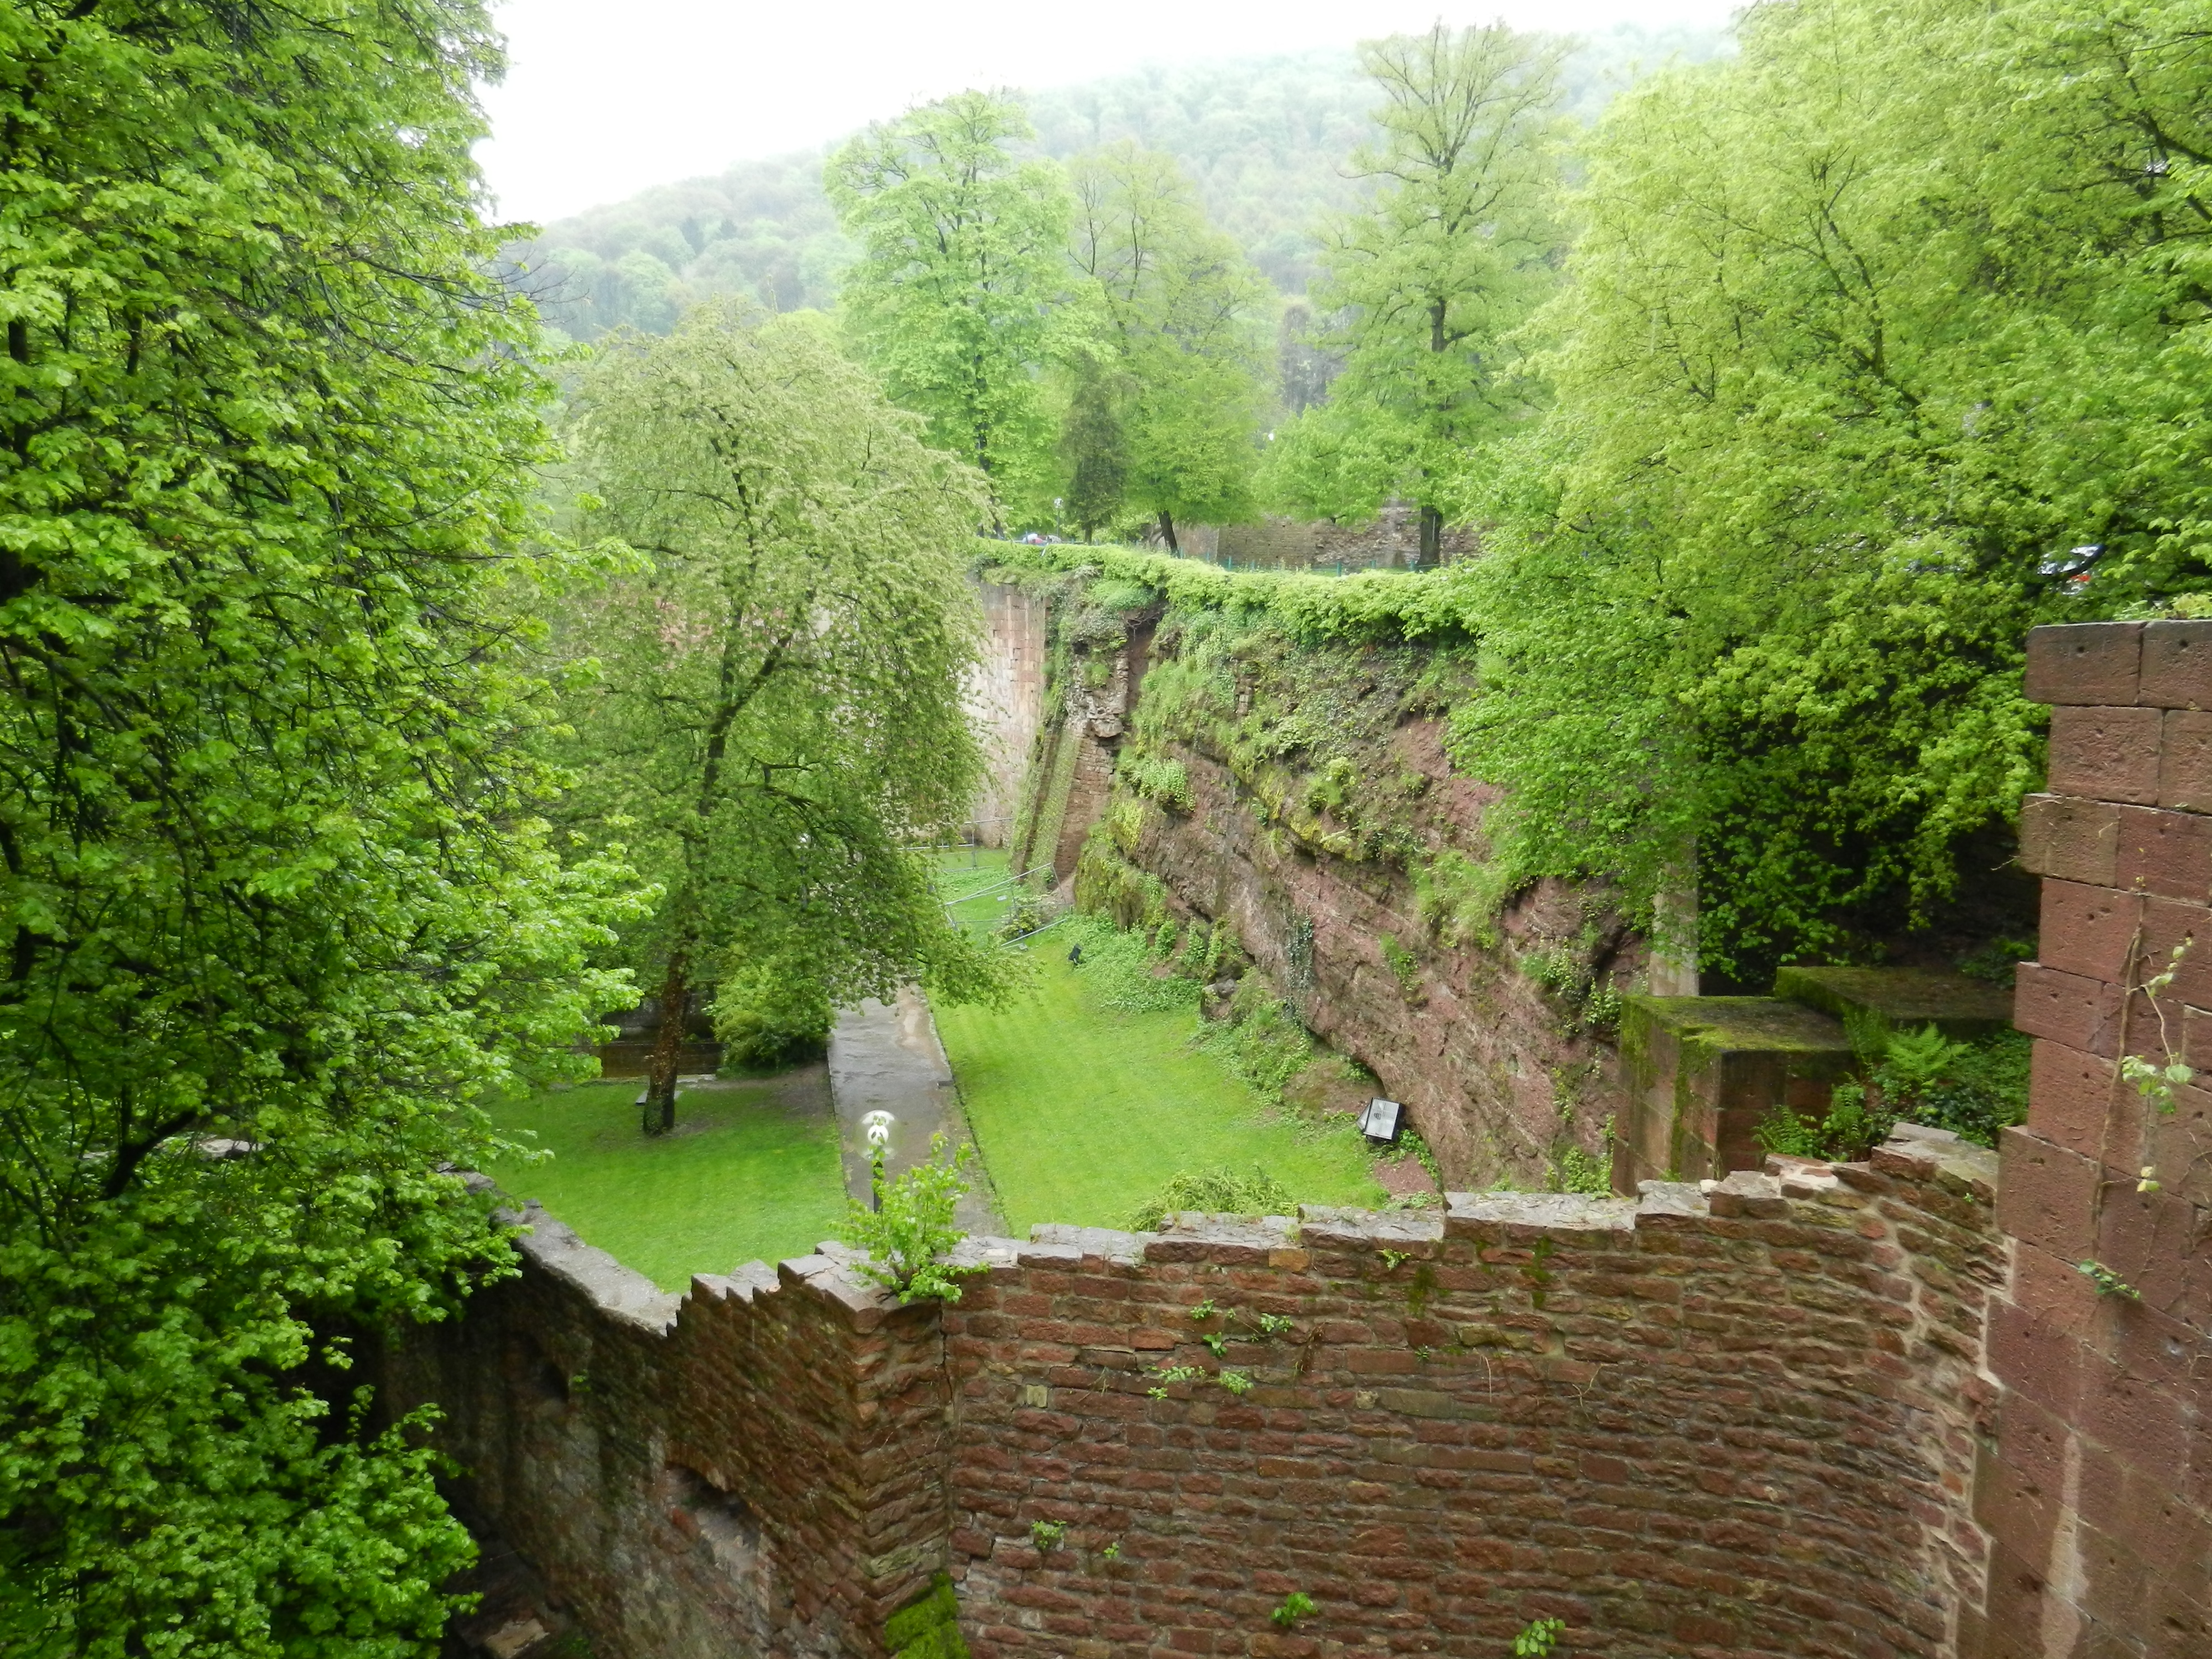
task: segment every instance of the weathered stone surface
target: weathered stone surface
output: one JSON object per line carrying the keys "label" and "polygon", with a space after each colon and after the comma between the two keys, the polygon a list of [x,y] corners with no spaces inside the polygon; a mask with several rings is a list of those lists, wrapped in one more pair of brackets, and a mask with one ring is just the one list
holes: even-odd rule
{"label": "weathered stone surface", "polygon": [[1626,999],[1621,1034],[1627,1096],[1615,1123],[1613,1184],[1616,1190],[1636,1190],[1644,1181],[1716,1178],[1733,1170],[1759,1170],[1765,1155],[1754,1133],[1757,1124],[1778,1102],[1815,1116],[1826,1113],[1832,1086],[1854,1063],[1849,1040],[1838,1021],[1793,1001],[1753,997],[1637,997]]}
{"label": "weathered stone surface", "polygon": [[[1156,1237],[1054,1226],[1027,1241],[969,1239],[960,1257],[986,1267],[953,1305],[896,1309],[865,1288],[842,1251],[701,1279],[667,1328],[649,1328],[593,1295],[560,1249],[481,1297],[462,1324],[423,1331],[387,1367],[395,1404],[436,1396],[449,1410],[441,1442],[471,1470],[468,1497],[534,1562],[604,1659],[718,1659],[729,1653],[879,1656],[885,1619],[948,1571],[975,1659],[1108,1654],[1425,1650],[1489,1656],[1540,1610],[1566,1618],[1568,1651],[1629,1656],[1941,1654],[1948,1620],[1972,1607],[1983,1536],[1967,1512],[1974,1445],[1996,1433],[1976,1372],[1980,1297],[2002,1265],[1988,1203],[1954,1195],[1931,1167],[1928,1182],[1886,1176],[1879,1209],[1783,1198],[1778,1179],[1742,1171],[1715,1188],[1652,1182],[1636,1201],[1556,1194],[1451,1194],[1447,1212],[1309,1210],[1298,1219],[1178,1215]],[[1268,1617],[1293,1588],[1318,1604],[1292,1641]]]}
{"label": "weathered stone surface", "polygon": [[1793,966],[1778,969],[1773,994],[1842,1020],[1855,1008],[1878,1013],[1899,1029],[1917,1029],[1931,1024],[1955,1040],[1975,1040],[2010,1029],[2011,998],[2004,988],[1944,970],[1923,968]]}

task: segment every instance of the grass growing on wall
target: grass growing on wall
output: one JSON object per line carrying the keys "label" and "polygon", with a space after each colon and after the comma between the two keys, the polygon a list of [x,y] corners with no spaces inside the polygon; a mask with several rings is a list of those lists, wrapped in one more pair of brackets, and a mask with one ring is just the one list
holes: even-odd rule
{"label": "grass growing on wall", "polygon": [[836,1134],[823,1068],[814,1065],[775,1078],[688,1087],[679,1093],[676,1133],[647,1139],[639,1130],[635,1078],[534,1094],[492,1106],[494,1120],[507,1132],[532,1131],[552,1159],[496,1164],[487,1172],[517,1199],[535,1197],[582,1237],[671,1291],[684,1290],[693,1273],[726,1273],[746,1261],[803,1255],[835,1232],[844,1214],[844,1192]]}
{"label": "grass growing on wall", "polygon": [[939,1007],[935,1015],[972,1129],[989,1167],[1008,1224],[1018,1237],[1040,1221],[1116,1227],[1174,1176],[1224,1166],[1243,1172],[1258,1164],[1301,1202],[1376,1205],[1384,1200],[1364,1150],[1352,1134],[1306,1135],[1294,1121],[1268,1120],[1259,1096],[1191,1043],[1196,1021],[1190,1011],[1121,1012],[1105,1006],[1097,988],[1066,963],[1059,928],[1038,936],[1039,980],[1034,994],[1004,1011]]}

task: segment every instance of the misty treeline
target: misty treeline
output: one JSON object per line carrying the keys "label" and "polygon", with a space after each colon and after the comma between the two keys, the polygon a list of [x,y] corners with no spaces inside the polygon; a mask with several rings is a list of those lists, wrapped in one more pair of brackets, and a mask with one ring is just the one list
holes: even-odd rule
{"label": "misty treeline", "polygon": [[[1406,65],[1385,66],[1375,49],[1140,73],[1037,97],[966,93],[879,125],[830,154],[751,163],[720,179],[668,187],[561,226],[514,252],[513,278],[554,321],[587,338],[617,326],[665,333],[689,306],[733,291],[775,311],[840,308],[858,354],[878,368],[901,402],[928,414],[938,441],[974,460],[993,481],[993,528],[1094,535],[1153,533],[1174,546],[1179,522],[1238,522],[1266,507],[1361,519],[1398,489],[1402,469],[1364,452],[1404,447],[1396,434],[1363,434],[1360,459],[1304,445],[1283,479],[1255,473],[1269,432],[1325,393],[1346,356],[1344,248],[1378,246],[1396,233],[1356,228],[1407,128]],[[1500,132],[1519,161],[1527,139],[1586,122],[1646,58],[1711,57],[1725,45],[1721,31],[1653,33],[1626,25],[1595,43],[1524,40],[1498,28],[1431,43],[1486,55],[1452,120],[1484,122],[1481,100],[1505,85],[1532,116]],[[923,291],[962,295],[932,313],[981,355],[957,374],[921,362],[963,349],[922,322]],[[1315,283],[1336,315],[1319,319],[1304,297]],[[925,269],[894,269],[926,243]],[[1434,551],[1438,516],[1430,510],[1424,544]]]}

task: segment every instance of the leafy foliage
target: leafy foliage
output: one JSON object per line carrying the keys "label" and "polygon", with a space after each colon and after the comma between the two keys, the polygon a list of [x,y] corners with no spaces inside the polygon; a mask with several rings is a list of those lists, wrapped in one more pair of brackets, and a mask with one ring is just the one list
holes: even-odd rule
{"label": "leafy foliage", "polygon": [[[1330,227],[1316,307],[1340,319],[1333,338],[1345,359],[1325,412],[1304,415],[1273,471],[1278,496],[1308,513],[1365,518],[1382,501],[1376,489],[1404,490],[1422,510],[1422,562],[1433,565],[1461,452],[1492,435],[1527,399],[1510,371],[1504,340],[1551,288],[1561,234],[1554,221],[1559,75],[1565,44],[1516,34],[1501,23],[1454,32],[1440,22],[1422,36],[1395,36],[1360,47],[1362,67],[1382,94],[1379,141],[1354,153],[1352,170],[1379,183],[1370,198]],[[1336,459],[1340,444],[1358,458]]]}
{"label": "leafy foliage", "polygon": [[1170,1214],[1183,1212],[1253,1215],[1294,1213],[1295,1201],[1286,1189],[1256,1164],[1248,1176],[1226,1167],[1174,1176],[1165,1183],[1158,1194],[1132,1211],[1127,1224],[1134,1231],[1156,1231]]}
{"label": "leafy foliage", "polygon": [[[563,811],[589,840],[621,846],[662,890],[651,925],[632,931],[635,959],[660,971],[665,1006],[681,1006],[692,983],[725,984],[724,1029],[742,1040],[757,1017],[824,1024],[827,1009],[921,978],[951,998],[996,995],[1008,970],[1000,955],[946,921],[923,855],[908,851],[968,811],[980,763],[957,688],[975,651],[980,621],[958,562],[981,499],[972,471],[921,444],[915,425],[804,319],[776,319],[755,327],[729,308],[705,307],[665,340],[626,337],[605,352],[580,387],[579,452],[603,502],[596,522],[622,536],[640,558],[562,610],[558,647],[569,667],[562,756],[577,779]],[[675,1049],[665,1039],[652,1082],[665,1115],[672,1099]]]}
{"label": "leafy foliage", "polygon": [[1034,372],[1048,356],[1048,307],[1064,290],[1068,194],[1060,171],[1048,162],[1017,160],[1014,148],[1032,135],[1019,106],[1007,98],[969,91],[921,106],[849,142],[832,156],[826,176],[827,192],[862,255],[848,273],[842,302],[862,355],[882,375],[893,400],[927,416],[932,442],[970,461],[990,482],[996,523],[1006,502],[1031,500],[1044,483],[1048,439]]}
{"label": "leafy foliage", "polygon": [[[1076,412],[1091,388],[1110,386],[1120,392],[1111,416],[1122,505],[1157,521],[1169,546],[1175,547],[1175,522],[1231,523],[1248,515],[1263,396],[1260,362],[1263,337],[1255,326],[1267,288],[1229,239],[1207,223],[1195,192],[1170,157],[1125,143],[1073,159],[1073,259],[1085,280],[1082,301],[1096,313],[1091,336],[1110,368],[1097,368],[1089,352],[1083,354]],[[1103,447],[1085,449],[1095,475]],[[1070,490],[1085,482],[1080,459]]]}
{"label": "leafy foliage", "polygon": [[988,1270],[981,1265],[958,1267],[941,1260],[965,1236],[954,1219],[958,1197],[969,1188],[960,1172],[974,1153],[965,1144],[946,1158],[945,1136],[933,1136],[930,1156],[893,1180],[885,1180],[884,1150],[877,1148],[872,1157],[872,1189],[874,1208],[851,1202],[844,1238],[866,1255],[854,1265],[863,1275],[897,1294],[904,1304],[929,1299],[957,1303],[960,1298],[959,1278]]}
{"label": "leafy foliage", "polygon": [[522,742],[539,693],[517,665],[532,585],[556,573],[520,556],[526,471],[545,453],[530,316],[487,276],[496,239],[477,222],[471,82],[496,72],[495,40],[475,5],[332,1],[282,9],[182,4],[0,7],[0,914],[7,941],[0,1030],[0,1646],[14,1655],[395,1656],[426,1650],[448,1610],[437,1586],[471,1554],[407,1424],[380,1428],[348,1371],[359,1338],[453,1313],[471,1284],[510,1261],[505,1231],[458,1175],[496,1150],[478,1099],[586,1063],[568,1051],[625,981],[587,967],[619,914],[620,872],[592,862],[564,868],[538,818],[548,781]]}
{"label": "leafy foliage", "polygon": [[1511,788],[1507,854],[1521,872],[1612,871],[1646,902],[1694,859],[1706,963],[1754,981],[1778,958],[1850,955],[1871,934],[1923,918],[1955,887],[1961,838],[2007,815],[2040,769],[2039,714],[2019,696],[2020,640],[2033,623],[2109,617],[2205,582],[2209,430],[2191,412],[2207,342],[2203,198],[2212,49],[2183,8],[2021,0],[1999,7],[1822,0],[1748,13],[1738,59],[1659,76],[1615,103],[1591,141],[1570,285],[1540,325],[1558,403],[1541,432],[1476,463],[1492,554],[1464,577],[1484,628],[1489,692],[1461,716],[1457,755],[1471,771]]}

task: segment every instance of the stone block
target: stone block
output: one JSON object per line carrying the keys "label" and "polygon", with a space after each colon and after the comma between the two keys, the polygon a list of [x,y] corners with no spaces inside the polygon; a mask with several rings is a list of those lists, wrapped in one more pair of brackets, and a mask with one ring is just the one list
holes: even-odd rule
{"label": "stone block", "polygon": [[2014,1025],[2022,1031],[2112,1058],[2118,1054],[2121,998],[2118,988],[2106,981],[2048,969],[2037,963],[2022,963],[2016,967]]}
{"label": "stone block", "polygon": [[2051,793],[2118,803],[2154,805],[2161,804],[2161,752],[2166,714],[2162,711],[2134,708],[2063,707],[2053,708],[2050,733],[2048,787]]}
{"label": "stone block", "polygon": [[2039,960],[2045,968],[2118,983],[2124,982],[2141,918],[2142,900],[2139,895],[2047,878],[2041,884],[2040,921],[2038,943]]}
{"label": "stone block", "polygon": [[2141,623],[2098,623],[2038,627],[2027,635],[2023,694],[2029,701],[2058,705],[2129,705],[2137,702],[2144,627]]}
{"label": "stone block", "polygon": [[2100,1158],[2107,1144],[2110,1125],[2122,1091],[2114,1060],[2044,1039],[2034,1042],[2031,1066],[2030,1097],[2027,1127],[2038,1137],[2085,1157]]}
{"label": "stone block", "polygon": [[[2142,902],[2142,927],[2139,954],[2128,982],[2138,986],[2171,969],[2174,977],[2159,999],[2172,1019],[2176,1002],[2212,1007],[2212,912],[2202,904],[2147,896]],[[2131,1030],[2150,1016],[2140,1000],[2130,1013]]]}
{"label": "stone block", "polygon": [[2212,709],[2212,620],[2179,619],[2149,623],[2142,635],[2136,702],[2143,705],[2172,708]]}
{"label": "stone block", "polygon": [[2123,809],[2112,803],[2068,796],[2040,793],[2028,795],[2022,803],[2020,835],[2021,866],[2033,874],[2100,885],[2128,884],[2116,880]]}
{"label": "stone block", "polygon": [[2195,812],[2212,812],[2212,713],[2176,709],[2164,712],[2157,801],[2160,806]]}
{"label": "stone block", "polygon": [[1756,1125],[1778,1102],[1800,1111],[1825,1114],[1833,1083],[1851,1069],[1855,1057],[1839,1022],[1794,1002],[1753,997],[1632,997],[1626,1000],[1621,1041],[1629,1095],[1616,1128],[1615,1189],[1634,1191],[1641,1182],[1717,1179],[1734,1170],[1759,1170],[1765,1156],[1753,1133]]}
{"label": "stone block", "polygon": [[1923,968],[1790,966],[1778,971],[1773,994],[1842,1020],[1854,1009],[1879,1013],[1898,1029],[1917,1029],[1931,1023],[1956,1040],[1973,1040],[1993,1036],[2011,1027],[2012,1000],[2003,988],[1946,970]]}
{"label": "stone block", "polygon": [[2022,1129],[2008,1127],[2000,1136],[2001,1178],[1996,1218],[2002,1231],[2074,1261],[2086,1258],[2094,1248],[2097,1190],[2104,1172],[2100,1164]]}
{"label": "stone block", "polygon": [[[2110,873],[2100,884],[2202,905],[2212,901],[2212,817],[2168,810],[2124,806],[2104,808],[2115,816],[2116,843]],[[2086,814],[2076,814],[2067,822],[2068,831],[2077,843],[2087,838]],[[2085,868],[2094,867],[2094,858],[2076,856],[2073,860]],[[2084,874],[2067,878],[2095,882],[2097,878]],[[2046,869],[2038,873],[2065,876],[2065,872]],[[2023,812],[2023,846],[2027,836]]]}

